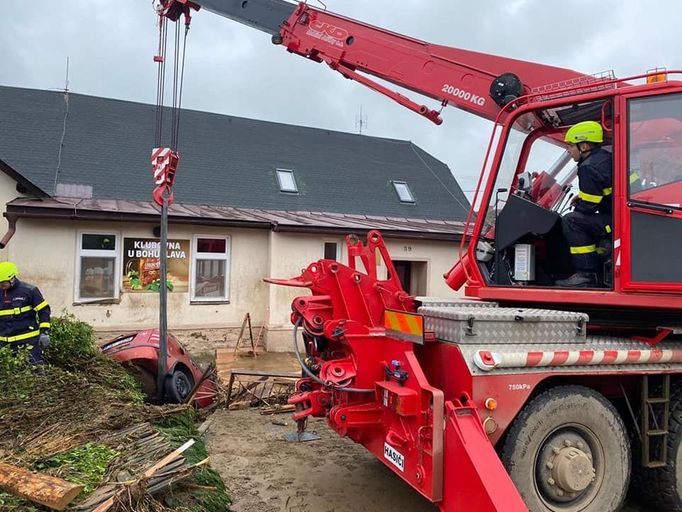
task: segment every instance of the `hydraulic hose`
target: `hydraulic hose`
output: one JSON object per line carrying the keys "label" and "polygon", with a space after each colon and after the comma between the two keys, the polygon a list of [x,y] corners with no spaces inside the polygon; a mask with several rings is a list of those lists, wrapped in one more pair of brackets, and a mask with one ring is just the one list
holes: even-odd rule
{"label": "hydraulic hose", "polygon": [[303,318],[301,318],[294,324],[293,335],[294,352],[301,367],[306,375],[316,382],[326,387],[330,386],[340,391],[344,391],[352,393],[373,393],[375,389],[368,389],[345,387],[338,386],[322,381],[319,377],[312,373],[303,360],[298,347],[297,338],[298,329],[303,324]]}

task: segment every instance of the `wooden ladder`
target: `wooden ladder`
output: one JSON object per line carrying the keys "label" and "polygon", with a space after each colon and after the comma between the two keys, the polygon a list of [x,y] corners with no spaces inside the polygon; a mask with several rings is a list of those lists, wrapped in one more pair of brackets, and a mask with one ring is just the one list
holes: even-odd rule
{"label": "wooden ladder", "polygon": [[234,354],[236,355],[240,353],[240,349],[242,344],[245,339],[245,335],[246,327],[248,327],[248,340],[250,343],[250,348],[247,355],[251,355],[256,358],[258,354],[257,350],[264,330],[264,325],[261,326],[255,339],[254,339],[250,313],[247,312],[242,323],[240,332],[234,348]]}

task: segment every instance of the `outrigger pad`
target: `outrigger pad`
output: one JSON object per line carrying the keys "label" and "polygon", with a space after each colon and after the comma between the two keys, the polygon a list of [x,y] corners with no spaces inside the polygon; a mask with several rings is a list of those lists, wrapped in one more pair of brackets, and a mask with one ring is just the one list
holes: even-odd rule
{"label": "outrigger pad", "polygon": [[284,436],[285,441],[292,443],[305,442],[319,440],[322,438],[315,433],[305,431],[303,432],[293,432],[288,434]]}

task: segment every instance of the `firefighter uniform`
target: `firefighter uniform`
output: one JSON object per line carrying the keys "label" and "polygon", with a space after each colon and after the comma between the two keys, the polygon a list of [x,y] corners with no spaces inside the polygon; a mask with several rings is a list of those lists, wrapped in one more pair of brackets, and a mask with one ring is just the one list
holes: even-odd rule
{"label": "firefighter uniform", "polygon": [[44,339],[50,328],[50,307],[37,287],[12,277],[9,281],[10,287],[0,290],[2,297],[0,304],[0,347],[11,346],[15,354],[19,348],[27,346],[31,348],[31,361],[37,364],[43,364],[42,344],[39,340],[42,333]]}
{"label": "firefighter uniform", "polygon": [[612,154],[600,148],[594,148],[587,157],[579,162],[578,167],[579,192],[574,211],[564,216],[562,220],[564,234],[569,244],[574,269],[578,272],[591,273],[596,273],[599,265],[599,256],[597,250],[597,242],[600,237],[608,236],[611,232],[613,201]]}

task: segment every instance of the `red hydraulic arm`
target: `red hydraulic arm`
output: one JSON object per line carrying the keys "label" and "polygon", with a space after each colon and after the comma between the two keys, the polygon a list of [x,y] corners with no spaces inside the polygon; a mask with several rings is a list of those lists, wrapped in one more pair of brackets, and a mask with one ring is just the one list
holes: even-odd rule
{"label": "red hydraulic arm", "polygon": [[429,43],[392,32],[301,3],[297,5],[280,0],[195,0],[162,0],[168,13],[175,13],[182,7],[198,5],[219,14],[270,33],[274,43],[283,45],[288,51],[318,62],[323,62],[346,77],[373,89],[438,124],[442,122],[439,110],[434,110],[395,91],[373,79],[375,77],[440,102],[442,106],[452,105],[489,120],[495,120],[501,108],[513,99],[532,91],[536,87],[568,81],[585,75],[572,70]]}
{"label": "red hydraulic arm", "polygon": [[325,11],[301,3],[294,13],[284,24],[281,31],[282,44],[290,51],[317,61],[324,62],[347,78],[353,79],[389,97],[440,125],[441,119],[439,113],[415,102],[367,77],[364,72],[438,101],[443,105],[450,104],[486,119],[495,120],[501,106],[535,87],[583,76],[575,71],[428,43],[356,21]]}

